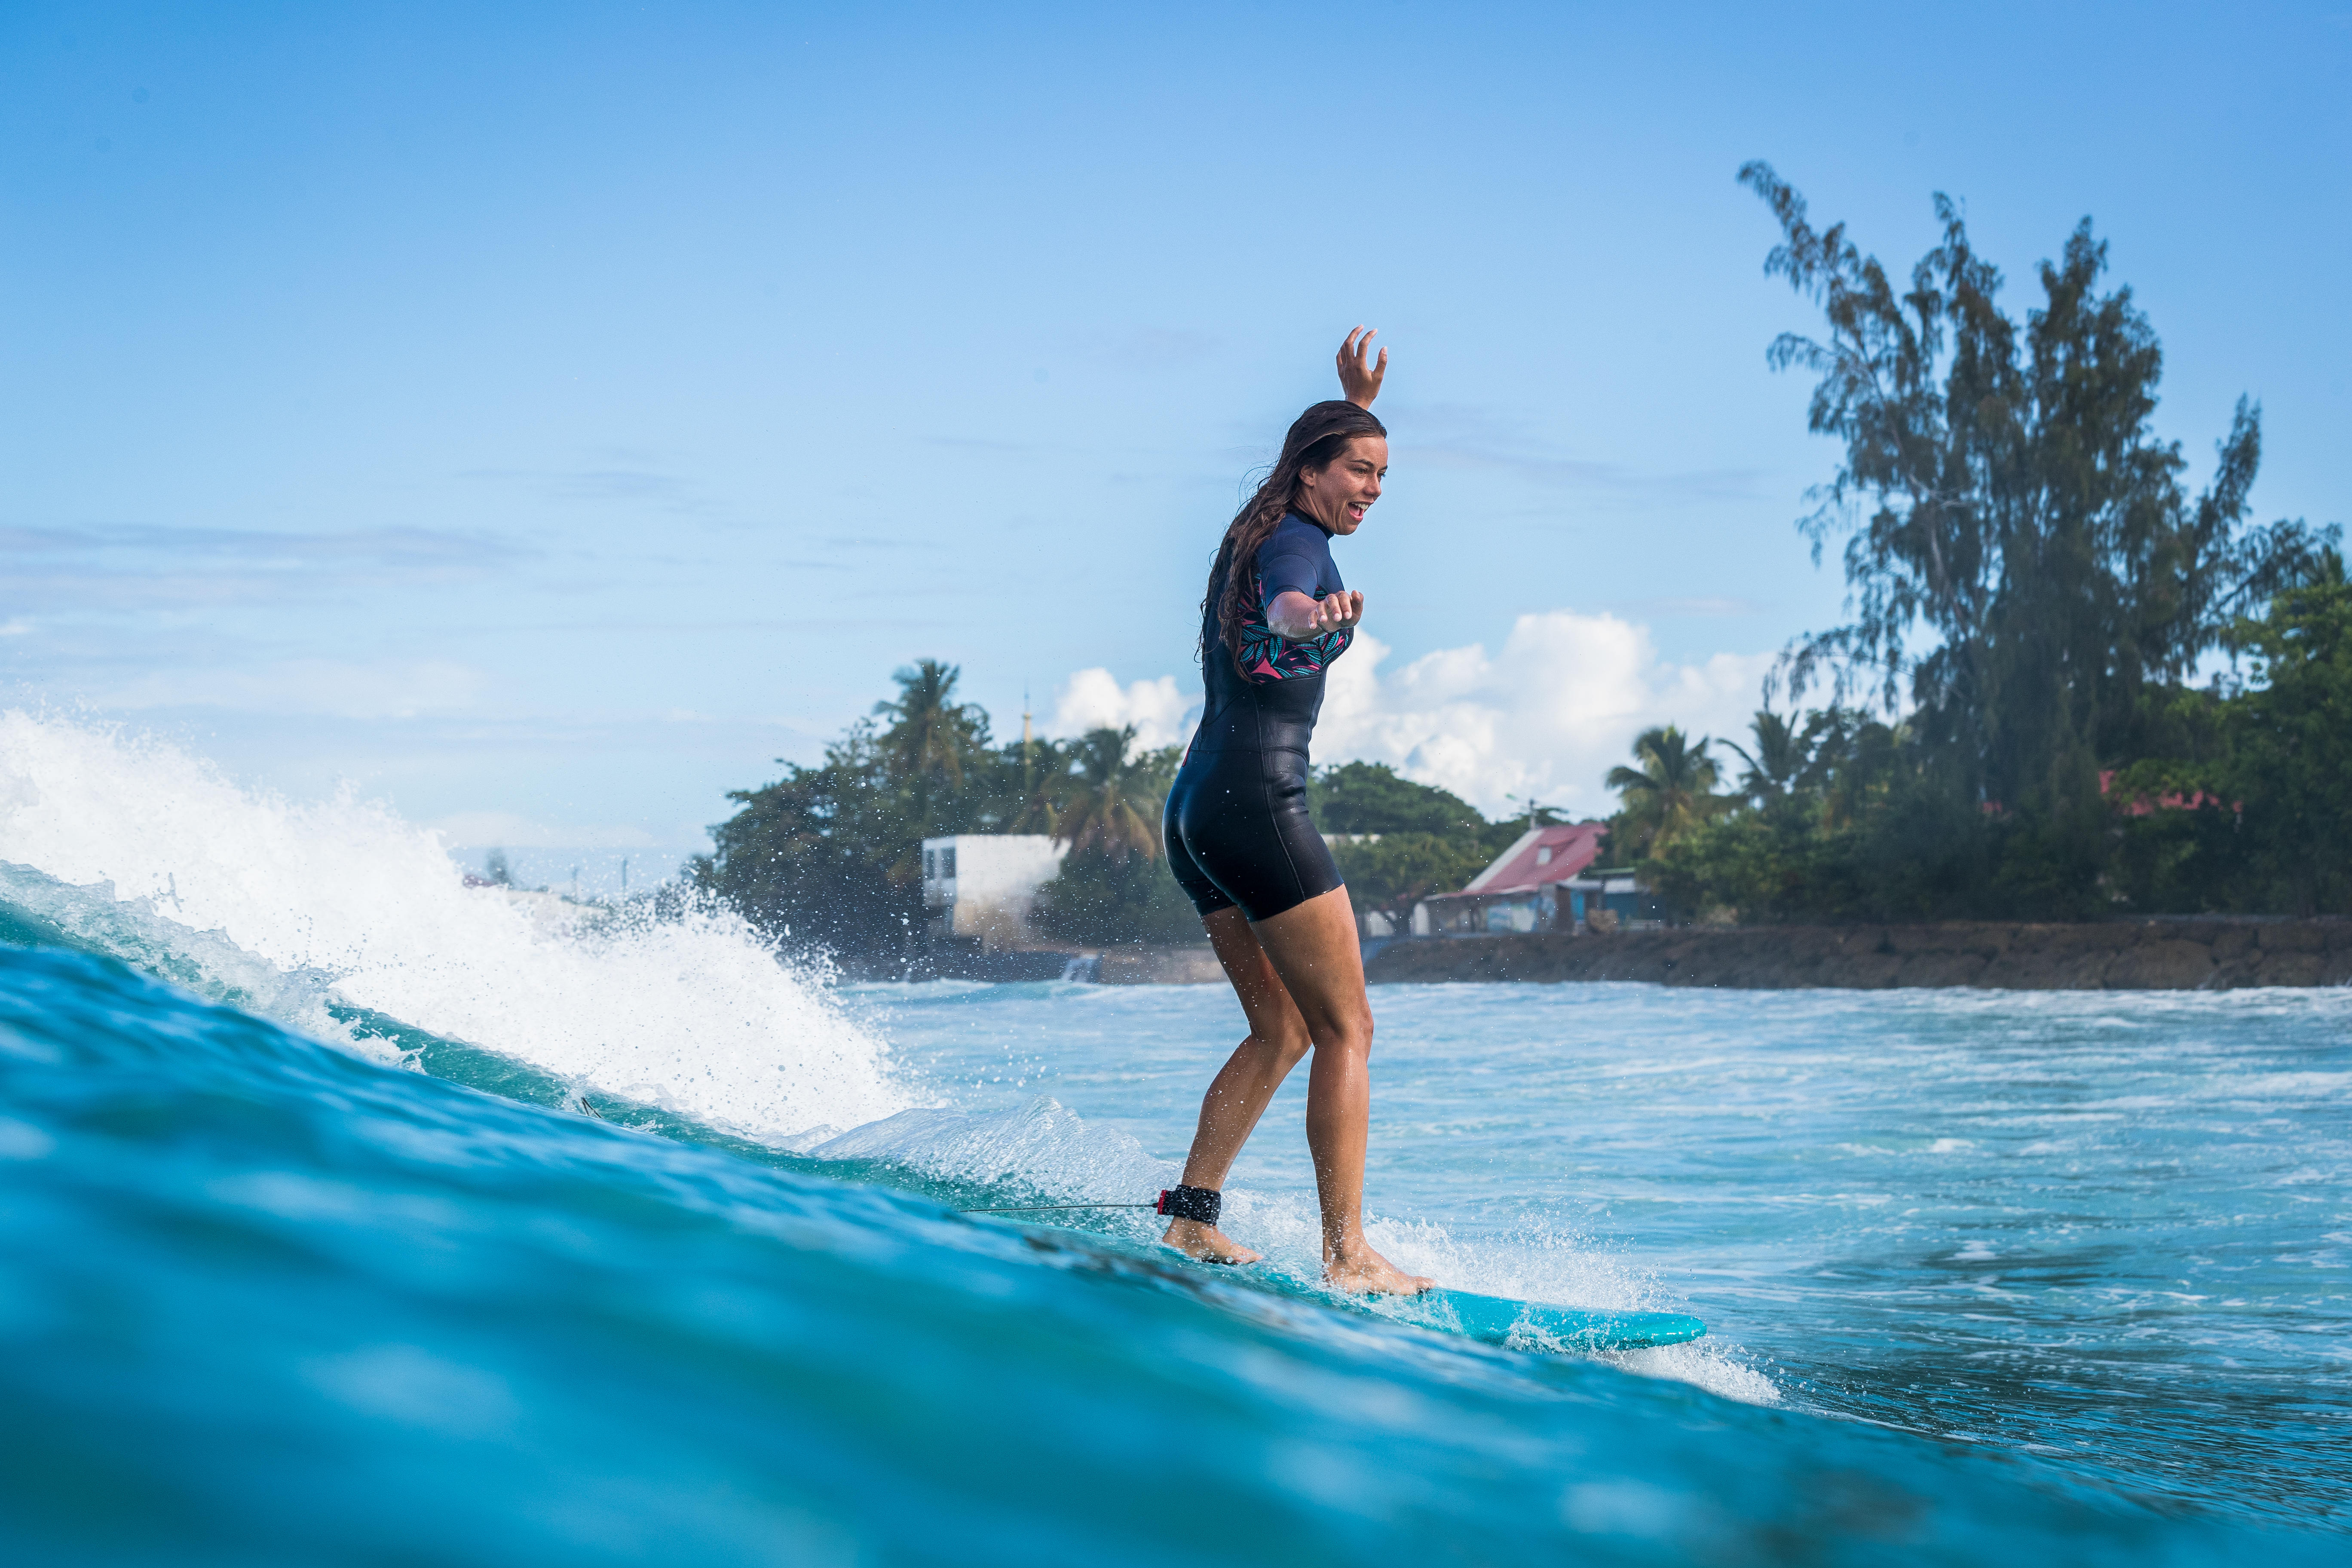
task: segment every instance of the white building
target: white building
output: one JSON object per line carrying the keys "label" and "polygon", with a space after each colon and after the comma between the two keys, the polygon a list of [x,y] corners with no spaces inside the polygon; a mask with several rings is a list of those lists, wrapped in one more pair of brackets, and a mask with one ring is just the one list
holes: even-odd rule
{"label": "white building", "polygon": [[1028,921],[1037,890],[1056,875],[1068,847],[1044,835],[956,835],[922,840],[923,899],[934,936],[977,939],[991,950],[1021,945],[1028,935]]}

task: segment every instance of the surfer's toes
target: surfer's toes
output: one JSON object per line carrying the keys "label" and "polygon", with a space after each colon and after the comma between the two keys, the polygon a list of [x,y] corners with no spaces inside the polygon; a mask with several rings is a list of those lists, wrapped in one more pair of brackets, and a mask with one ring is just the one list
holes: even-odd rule
{"label": "surfer's toes", "polygon": [[1237,1266],[1259,1261],[1260,1254],[1232,1240],[1213,1226],[1192,1220],[1177,1219],[1172,1222],[1161,1239],[1163,1243],[1199,1261]]}

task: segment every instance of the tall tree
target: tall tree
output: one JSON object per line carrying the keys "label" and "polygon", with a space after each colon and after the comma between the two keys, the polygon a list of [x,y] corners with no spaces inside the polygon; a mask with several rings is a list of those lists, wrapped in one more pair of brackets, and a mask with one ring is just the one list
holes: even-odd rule
{"label": "tall tree", "polygon": [[2352,912],[2352,585],[2347,585],[2341,558],[2330,551],[2315,584],[2282,595],[2265,619],[2242,623],[2233,640],[2253,658],[2258,684],[2234,703],[2234,795],[2242,803],[2246,846],[2266,907],[2297,914]]}
{"label": "tall tree", "polygon": [[1718,815],[1725,803],[1713,794],[1719,770],[1707,751],[1706,738],[1694,742],[1676,727],[1669,725],[1647,730],[1637,737],[1632,749],[1638,767],[1613,766],[1604,781],[1625,803],[1619,821],[1633,833],[1631,845],[1612,835],[1612,844],[1620,853],[1629,848],[1646,853],[1664,847]]}
{"label": "tall tree", "polygon": [[2247,527],[2248,496],[2260,460],[2259,411],[2242,398],[2210,487],[2192,501],[2183,488],[2180,448],[2151,433],[2162,352],[2127,288],[2098,292],[2107,252],[2084,219],[2039,276],[2044,300],[2021,327],[1996,304],[2001,274],[1974,251],[1958,206],[1936,195],[1943,236],[1901,289],[1836,226],[1816,230],[1801,196],[1761,162],[1738,174],[1771,208],[1784,234],[1766,265],[1822,310],[1826,339],[1784,333],[1770,348],[1770,363],[1815,373],[1810,427],[1844,442],[1844,461],[1801,525],[1816,553],[1841,534],[1853,621],[1793,644],[1784,668],[1794,693],[1824,678],[1838,696],[1869,689],[1892,710],[1908,696],[1918,737],[1937,752],[1964,798],[2045,823],[2085,868],[2096,859],[2100,761],[2126,745],[2143,686],[2180,679],[2247,609],[2308,575],[2320,538],[2296,521]]}
{"label": "tall tree", "polygon": [[1784,798],[1807,771],[1823,716],[1814,715],[1811,724],[1801,730],[1788,719],[1765,708],[1755,712],[1750,728],[1757,747],[1753,752],[1728,739],[1723,742],[1748,765],[1740,782],[1740,790],[1760,805]]}
{"label": "tall tree", "polygon": [[1466,836],[1480,839],[1490,825],[1474,807],[1448,791],[1402,778],[1387,764],[1358,761],[1318,769],[1309,783],[1309,807],[1317,826],[1327,833],[1384,834],[1412,833]]}
{"label": "tall tree", "polygon": [[1055,830],[1056,837],[1068,844],[1073,858],[1096,858],[1121,865],[1136,855],[1149,863],[1160,851],[1158,815],[1167,786],[1160,775],[1160,752],[1131,755],[1136,731],[1132,726],[1121,729],[1097,729],[1080,738],[1072,748],[1072,773],[1066,784]]}
{"label": "tall tree", "polygon": [[952,699],[961,668],[929,658],[893,672],[900,689],[898,698],[876,704],[875,714],[890,721],[879,739],[879,748],[892,775],[905,784],[910,794],[913,816],[926,828],[933,826],[936,808],[961,793],[970,763],[989,743],[989,725],[984,710]]}
{"label": "tall tree", "polygon": [[740,809],[728,821],[711,826],[714,853],[690,862],[688,876],[698,886],[721,896],[760,926],[803,944],[820,944],[845,956],[873,958],[898,952],[919,917],[919,879],[907,875],[910,843],[919,845],[920,829],[909,829],[903,801],[871,721],[860,721],[826,750],[823,764],[814,767],[785,763],[783,777],[757,790],[729,792]]}

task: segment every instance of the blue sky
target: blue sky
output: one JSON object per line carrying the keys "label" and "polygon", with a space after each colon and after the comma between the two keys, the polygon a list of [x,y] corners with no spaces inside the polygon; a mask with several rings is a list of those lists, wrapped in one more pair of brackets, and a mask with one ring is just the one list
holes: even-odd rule
{"label": "blue sky", "polygon": [[1932,244],[1931,191],[1952,193],[2025,309],[2035,266],[2088,214],[2166,342],[2163,428],[2203,470],[2242,392],[2265,405],[2262,517],[2352,515],[2352,325],[2336,277],[2352,247],[2352,7],[1044,7],[15,5],[0,16],[0,701],[100,714],[183,741],[244,779],[304,796],[347,779],[461,840],[675,856],[783,756],[807,761],[919,654],[960,662],[966,691],[1016,733],[1024,682],[1044,722],[1172,724],[1198,687],[1188,656],[1205,558],[1240,489],[1302,405],[1330,393],[1330,350],[1360,320],[1392,345],[1391,489],[1340,563],[1369,600],[1368,646],[1320,753],[1385,756],[1498,806],[1506,790],[1599,809],[1598,773],[1641,721],[1735,726],[1773,649],[1838,614],[1839,579],[1812,566],[1790,523],[1835,455],[1803,429],[1804,383],[1768,372],[1764,347],[1807,311],[1760,268],[1774,228],[1733,173],[1761,156],[1894,265]]}

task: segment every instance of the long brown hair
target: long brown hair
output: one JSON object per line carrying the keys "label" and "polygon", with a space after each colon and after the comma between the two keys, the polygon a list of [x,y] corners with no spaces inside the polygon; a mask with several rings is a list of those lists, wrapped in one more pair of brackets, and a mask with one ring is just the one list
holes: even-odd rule
{"label": "long brown hair", "polygon": [[1340,457],[1351,440],[1367,437],[1386,437],[1385,426],[1370,411],[1349,402],[1332,400],[1307,408],[1290,427],[1276,463],[1229,523],[1213,566],[1202,607],[1203,616],[1199,655],[1206,661],[1212,623],[1236,670],[1241,670],[1240,646],[1251,593],[1251,562],[1297,500],[1304,470],[1323,468]]}

